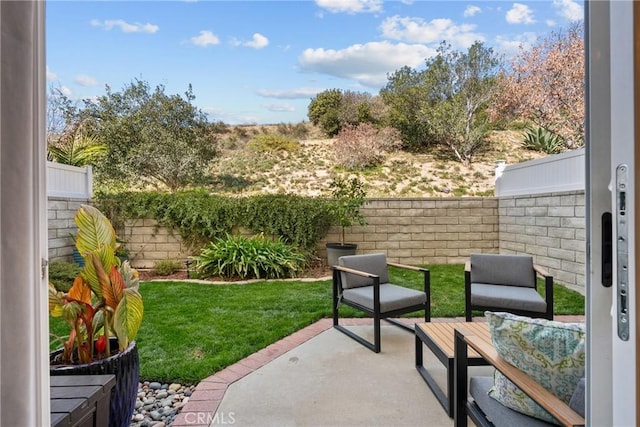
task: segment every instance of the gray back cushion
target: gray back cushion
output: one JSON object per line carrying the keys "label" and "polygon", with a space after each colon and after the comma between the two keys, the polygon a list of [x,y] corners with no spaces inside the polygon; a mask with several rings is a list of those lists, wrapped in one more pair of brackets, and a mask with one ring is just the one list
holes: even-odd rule
{"label": "gray back cushion", "polygon": [[[348,268],[358,270],[377,275],[380,277],[380,284],[389,283],[389,277],[386,262],[386,256],[383,254],[367,254],[365,255],[355,255],[343,256],[338,259],[338,264]],[[363,277],[358,275],[341,272],[342,287],[346,289],[364,286],[369,286],[373,284],[372,278]]]}
{"label": "gray back cushion", "polygon": [[470,254],[471,270],[471,283],[479,283],[531,287],[535,287],[535,274],[533,268],[533,260],[532,256],[516,255],[486,254]]}

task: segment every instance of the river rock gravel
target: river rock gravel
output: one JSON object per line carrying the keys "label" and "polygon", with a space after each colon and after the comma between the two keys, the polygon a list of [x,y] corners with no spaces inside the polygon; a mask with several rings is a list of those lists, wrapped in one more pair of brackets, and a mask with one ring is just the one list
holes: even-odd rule
{"label": "river rock gravel", "polygon": [[193,392],[195,387],[176,383],[171,384],[145,381],[139,384],[137,398],[133,415],[130,427],[169,427],[175,419],[177,414],[186,403]]}

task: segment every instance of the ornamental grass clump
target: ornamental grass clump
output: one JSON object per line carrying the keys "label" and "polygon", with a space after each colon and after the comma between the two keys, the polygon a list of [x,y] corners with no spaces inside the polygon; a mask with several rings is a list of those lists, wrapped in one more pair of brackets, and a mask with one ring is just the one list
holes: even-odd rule
{"label": "ornamental grass clump", "polygon": [[79,364],[90,363],[97,359],[111,356],[111,346],[107,345],[110,337],[116,337],[118,342],[118,351],[124,351],[135,338],[142,321],[144,308],[142,298],[138,290],[138,272],[130,266],[128,261],[121,262],[115,254],[119,246],[116,240],[116,234],[110,221],[97,209],[88,205],[81,205],[74,218],[78,228],[75,244],[77,249],[85,260],[85,267],[75,278],[71,287],[67,292],[58,291],[53,284],[49,283],[49,310],[52,317],[62,317],[71,329],[67,337],[59,337],[63,345],[59,360],[52,361],[56,364]]}
{"label": "ornamental grass clump", "polygon": [[280,238],[273,240],[261,235],[247,237],[240,235],[228,235],[224,238],[220,238],[210,244],[202,250],[199,256],[194,257],[198,273],[204,277],[217,276],[225,278],[237,277],[242,279],[249,278],[276,278],[293,277],[304,268],[306,257],[294,247],[283,242]]}

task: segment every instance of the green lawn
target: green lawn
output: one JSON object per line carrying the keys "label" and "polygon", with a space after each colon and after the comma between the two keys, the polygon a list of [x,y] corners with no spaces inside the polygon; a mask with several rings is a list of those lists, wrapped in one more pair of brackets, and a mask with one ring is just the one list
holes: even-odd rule
{"label": "green lawn", "polygon": [[[141,364],[141,377],[147,379],[194,383],[292,333],[322,318],[331,316],[331,281],[293,282],[274,281],[251,284],[205,285],[180,282],[145,282],[139,287],[145,302],[144,320],[137,339]],[[462,265],[435,265],[430,267],[432,283],[432,317],[451,317],[464,315],[464,277]],[[584,314],[584,297],[559,285],[554,292],[556,314]],[[391,269],[392,282],[406,283],[419,290],[422,286],[422,274]],[[64,335],[65,328],[59,319],[52,319],[51,330]],[[341,317],[361,316],[361,312],[342,306]]]}

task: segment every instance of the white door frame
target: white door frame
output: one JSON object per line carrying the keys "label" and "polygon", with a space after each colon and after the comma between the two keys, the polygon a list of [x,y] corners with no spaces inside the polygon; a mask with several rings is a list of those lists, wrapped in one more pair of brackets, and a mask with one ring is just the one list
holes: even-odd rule
{"label": "white door frame", "polygon": [[0,6],[0,237],[1,244],[0,259],[0,426],[46,426],[50,424],[48,340],[48,310],[46,273],[47,243],[47,224],[45,122],[46,91],[45,78],[45,4],[41,1],[1,1]]}
{"label": "white door frame", "polygon": [[[637,306],[637,272],[638,241],[635,237],[639,202],[636,196],[638,181],[637,161],[638,155],[636,130],[640,125],[638,118],[638,71],[634,69],[634,38],[638,40],[638,30],[634,30],[634,10],[637,15],[639,6],[630,1],[588,1],[587,6],[587,127],[587,263],[587,423],[591,425],[636,426],[639,419],[637,415],[638,408]],[[612,213],[612,287],[604,287],[602,282],[603,256],[601,217],[606,212]],[[617,195],[616,167],[623,164],[629,167],[628,181],[625,185],[625,216],[620,216],[620,199]],[[621,301],[628,303],[627,322],[630,334],[627,339],[620,337],[624,322],[619,325]],[[622,263],[618,249],[626,247],[618,241],[618,231],[627,228],[628,261]],[[628,292],[622,300],[620,296],[623,287]],[[629,280],[622,280],[626,274]]]}

